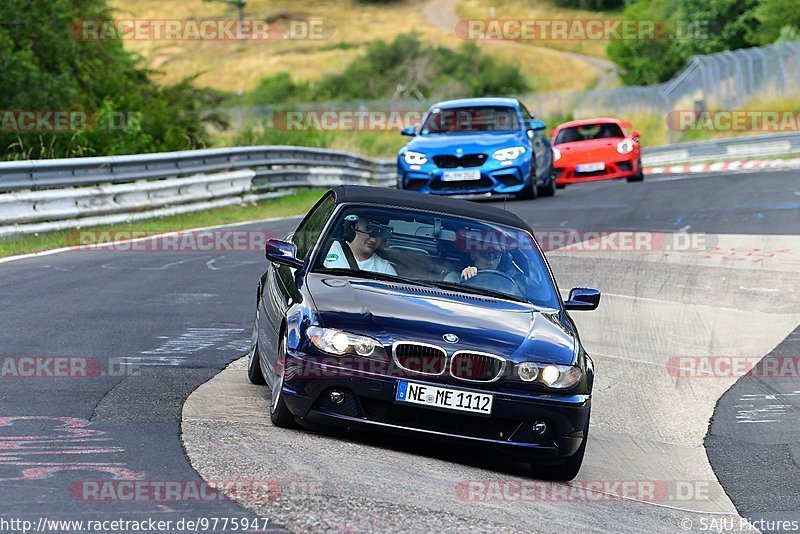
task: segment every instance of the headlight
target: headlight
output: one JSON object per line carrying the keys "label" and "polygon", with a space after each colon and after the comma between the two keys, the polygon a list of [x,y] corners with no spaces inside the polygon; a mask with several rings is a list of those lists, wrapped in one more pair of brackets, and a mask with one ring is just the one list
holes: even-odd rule
{"label": "headlight", "polygon": [[493,153],[493,159],[500,161],[510,161],[516,159],[525,153],[526,151],[525,147],[521,146],[516,147],[512,147],[498,150]]}
{"label": "headlight", "polygon": [[633,141],[629,139],[626,139],[617,144],[617,151],[621,154],[625,154],[629,153],[633,150],[634,144],[633,146]]}
{"label": "headlight", "polygon": [[552,148],[553,158],[554,161],[556,161],[560,159],[561,158],[561,154],[560,150],[556,148]]}
{"label": "headlight", "polygon": [[576,366],[566,365],[546,364],[531,362],[523,362],[515,366],[514,378],[529,383],[536,383],[552,389],[567,389],[578,383],[582,377],[582,372],[580,368]]}
{"label": "headlight", "polygon": [[403,155],[404,160],[406,164],[413,165],[421,165],[425,164],[428,160],[427,156],[424,154],[412,151],[406,151]]}
{"label": "headlight", "polygon": [[354,354],[359,356],[376,359],[386,360],[387,358],[385,351],[381,343],[373,338],[366,336],[355,334],[334,329],[323,328],[316,326],[312,326],[307,329],[307,336],[314,346],[324,352],[336,355]]}
{"label": "headlight", "polygon": [[536,380],[539,371],[538,367],[535,363],[531,362],[524,362],[518,365],[517,370],[518,376],[522,381],[529,382]]}

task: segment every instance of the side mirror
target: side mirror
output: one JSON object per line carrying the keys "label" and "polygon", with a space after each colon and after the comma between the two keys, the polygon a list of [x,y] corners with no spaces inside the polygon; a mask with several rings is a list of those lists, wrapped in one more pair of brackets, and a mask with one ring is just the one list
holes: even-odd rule
{"label": "side mirror", "polygon": [[640,135],[640,133],[638,130],[634,130],[631,132],[631,136],[634,138],[638,139]]}
{"label": "side mirror", "polygon": [[297,248],[295,244],[275,239],[269,239],[266,244],[265,249],[265,255],[268,261],[293,268],[300,268],[304,265],[303,261],[296,257],[297,252]]}
{"label": "side mirror", "polygon": [[540,120],[536,119],[532,119],[528,121],[529,129],[534,131],[538,131],[543,130],[546,128],[546,123]]}
{"label": "side mirror", "polygon": [[552,139],[554,137],[556,133],[556,129],[552,129],[549,133],[549,134]]}
{"label": "side mirror", "polygon": [[571,310],[588,311],[595,310],[599,304],[601,296],[601,292],[595,289],[585,288],[574,288],[570,291],[569,298],[564,304],[566,310]]}
{"label": "side mirror", "polygon": [[415,128],[417,127],[413,126],[407,126],[401,130],[401,135],[413,137],[416,135]]}

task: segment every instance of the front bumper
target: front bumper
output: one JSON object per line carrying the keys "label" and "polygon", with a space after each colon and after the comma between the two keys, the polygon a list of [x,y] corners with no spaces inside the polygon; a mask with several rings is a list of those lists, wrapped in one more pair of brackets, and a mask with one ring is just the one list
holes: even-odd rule
{"label": "front bumper", "polygon": [[413,169],[402,161],[398,161],[398,185],[400,189],[411,190],[427,194],[448,195],[498,194],[499,195],[520,193],[531,178],[530,158],[521,158],[510,165],[503,165],[499,161],[489,160],[479,167],[466,168],[462,170],[479,170],[481,174],[480,180],[458,181],[441,181],[445,171],[462,169],[442,169],[430,162]]}
{"label": "front bumper", "polygon": [[[567,457],[575,453],[583,441],[591,403],[589,395],[559,395],[536,393],[516,393],[500,390],[475,389],[469,386],[432,381],[426,377],[411,378],[363,374],[353,370],[338,368],[333,373],[330,366],[319,366],[313,357],[291,351],[287,356],[287,369],[301,367],[308,371],[301,376],[286,376],[282,393],[288,408],[301,423],[404,434],[410,434],[440,440],[454,440],[502,450],[509,454],[527,459],[534,457],[553,458]],[[468,391],[473,390],[494,395],[491,417],[414,406],[394,401],[399,380],[409,380]],[[535,436],[532,430],[534,420],[545,420],[550,430],[543,436]],[[330,399],[331,388],[345,392],[345,401],[337,406]]]}
{"label": "front bumper", "polygon": [[621,159],[615,161],[605,163],[605,169],[599,171],[587,172],[578,172],[576,168],[577,164],[568,164],[559,161],[554,164],[554,175],[556,179],[556,184],[561,185],[609,179],[617,179],[626,178],[634,175],[639,171],[640,165],[639,161],[633,158],[629,159]]}

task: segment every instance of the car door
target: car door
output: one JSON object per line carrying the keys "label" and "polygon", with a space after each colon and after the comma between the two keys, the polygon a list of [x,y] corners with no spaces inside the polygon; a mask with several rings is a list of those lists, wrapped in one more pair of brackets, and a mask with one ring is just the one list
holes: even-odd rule
{"label": "car door", "polygon": [[521,102],[520,104],[520,110],[522,114],[524,125],[530,144],[531,149],[535,159],[535,173],[536,177],[542,176],[552,165],[552,151],[548,140],[545,135],[545,130],[529,130],[530,121],[536,119]]}
{"label": "car door", "polygon": [[[293,305],[302,302],[302,295],[297,286],[297,277],[302,275],[301,271],[286,266],[270,263],[265,274],[262,278],[261,295],[258,314],[259,344],[259,351],[267,367],[268,375],[274,375],[281,324],[286,316],[287,310]],[[296,245],[298,258],[306,262],[324,227],[334,210],[335,204],[332,194],[328,194],[315,205],[288,239]],[[271,384],[272,376],[267,377]]]}

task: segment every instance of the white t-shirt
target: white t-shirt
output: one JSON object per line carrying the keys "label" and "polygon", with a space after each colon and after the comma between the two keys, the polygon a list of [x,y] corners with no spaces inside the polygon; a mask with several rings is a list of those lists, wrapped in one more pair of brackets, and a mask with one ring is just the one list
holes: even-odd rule
{"label": "white t-shirt", "polygon": [[[380,257],[376,252],[369,259],[362,261],[356,260],[359,269],[366,271],[377,272],[386,274],[397,275],[396,271],[390,262]],[[335,240],[324,260],[324,266],[330,268],[349,268],[350,266],[339,242]]]}

